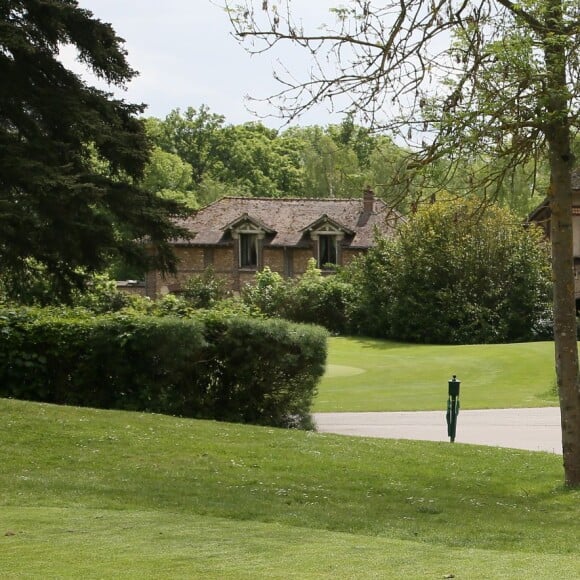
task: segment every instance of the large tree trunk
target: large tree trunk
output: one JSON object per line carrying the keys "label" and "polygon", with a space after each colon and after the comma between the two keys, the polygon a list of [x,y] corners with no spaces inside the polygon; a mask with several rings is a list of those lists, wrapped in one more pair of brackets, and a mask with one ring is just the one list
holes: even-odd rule
{"label": "large tree trunk", "polygon": [[552,217],[551,222],[552,262],[554,289],[554,333],[556,369],[561,415],[564,470],[566,485],[573,487],[580,486],[580,393],[576,328],[572,231],[572,201],[569,163],[564,162],[561,155],[552,148],[551,200]]}
{"label": "large tree trunk", "polygon": [[[554,296],[554,333],[556,369],[561,415],[564,470],[566,484],[571,487],[580,487],[580,387],[579,378],[574,278],[571,171],[574,161],[570,145],[569,98],[566,64],[567,60],[566,43],[558,40],[555,34],[547,34],[544,39],[544,53],[546,62],[547,82],[545,102],[547,113],[545,131],[550,151],[551,182],[550,186],[552,261]],[[546,0],[546,21],[550,26],[551,31],[561,30],[564,24],[563,11],[563,0]]]}

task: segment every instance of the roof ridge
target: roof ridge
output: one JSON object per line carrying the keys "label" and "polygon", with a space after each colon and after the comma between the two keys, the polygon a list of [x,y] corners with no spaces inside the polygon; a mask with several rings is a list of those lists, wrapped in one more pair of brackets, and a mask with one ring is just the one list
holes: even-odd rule
{"label": "roof ridge", "polygon": [[[225,199],[246,200],[280,201],[362,201],[362,197],[337,198],[333,197],[322,198],[302,197],[280,197],[250,196],[224,196],[204,207],[209,207],[209,205]],[[374,201],[384,201],[378,198]]]}

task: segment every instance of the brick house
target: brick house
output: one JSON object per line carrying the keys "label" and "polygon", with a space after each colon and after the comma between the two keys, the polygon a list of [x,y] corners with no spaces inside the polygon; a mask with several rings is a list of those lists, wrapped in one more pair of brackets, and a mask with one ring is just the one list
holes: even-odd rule
{"label": "brick house", "polygon": [[386,237],[392,236],[401,218],[401,214],[374,197],[372,190],[366,190],[361,199],[291,199],[225,197],[201,209],[183,223],[192,234],[191,240],[174,240],[174,249],[179,261],[177,274],[163,278],[159,272],[148,272],[145,282],[145,294],[153,298],[170,292],[178,292],[190,277],[200,274],[211,265],[216,275],[226,279],[231,290],[238,291],[246,283],[251,282],[256,272],[266,267],[286,277],[296,277],[304,273],[311,258],[315,259],[322,270],[331,271],[333,265],[345,265],[373,245],[375,231]]}
{"label": "brick house", "polygon": [[[573,244],[574,267],[575,277],[575,296],[577,309],[580,309],[580,170],[576,170],[571,174],[572,188],[572,201],[573,205],[572,210]],[[528,215],[528,222],[532,222],[536,223],[542,227],[547,238],[550,238],[550,221],[551,213],[549,205],[549,200],[546,199]]]}

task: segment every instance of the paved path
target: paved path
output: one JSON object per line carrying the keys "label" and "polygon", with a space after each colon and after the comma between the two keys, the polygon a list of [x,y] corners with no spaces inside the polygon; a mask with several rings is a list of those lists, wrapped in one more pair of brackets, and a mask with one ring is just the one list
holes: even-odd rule
{"label": "paved path", "polygon": [[[562,454],[560,418],[559,408],[534,408],[528,409],[472,410],[460,410],[457,423],[456,442],[486,445],[557,453]],[[320,413],[314,415],[319,432],[386,438],[440,441],[448,441],[445,411],[432,412],[377,412],[355,413]]]}

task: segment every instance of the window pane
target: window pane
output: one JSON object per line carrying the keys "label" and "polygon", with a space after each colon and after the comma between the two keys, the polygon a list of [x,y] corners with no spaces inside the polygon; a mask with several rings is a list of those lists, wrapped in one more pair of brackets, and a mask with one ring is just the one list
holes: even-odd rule
{"label": "window pane", "polygon": [[321,269],[326,264],[337,264],[337,241],[335,236],[321,235],[319,238],[319,263],[318,265]]}
{"label": "window pane", "polygon": [[255,234],[240,234],[240,267],[257,267],[257,260],[258,254],[257,250],[258,236]]}

